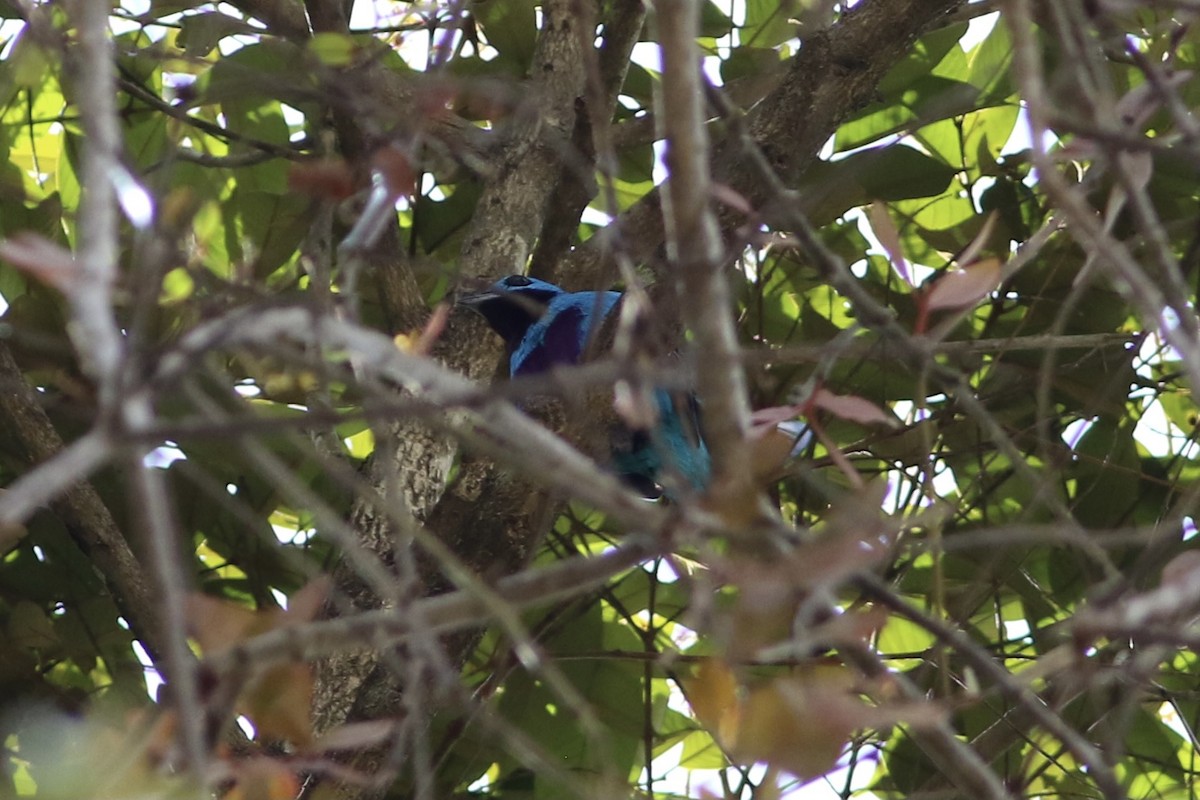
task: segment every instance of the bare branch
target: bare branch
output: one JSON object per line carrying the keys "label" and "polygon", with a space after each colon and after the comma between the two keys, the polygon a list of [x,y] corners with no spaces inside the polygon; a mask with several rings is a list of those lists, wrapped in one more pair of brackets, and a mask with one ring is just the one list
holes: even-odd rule
{"label": "bare branch", "polygon": [[492,590],[475,581],[470,588],[417,601],[410,608],[381,610],[275,630],[262,635],[205,661],[220,673],[249,663],[259,668],[283,661],[308,660],[340,652],[388,648],[419,632],[423,635],[440,634],[478,626],[493,618],[501,603],[513,610],[532,607],[592,591],[623,571],[653,557],[655,550],[637,538],[626,541],[621,547],[597,557],[577,557],[501,579]]}
{"label": "bare branch", "polygon": [[123,347],[120,331],[112,312],[111,297],[119,256],[117,236],[117,206],[114,182],[125,170],[120,160],[123,139],[118,120],[116,103],[117,87],[114,64],[115,54],[108,33],[108,6],[84,0],[76,0],[71,7],[79,32],[75,78],[80,114],[86,141],[80,178],[84,190],[80,204],[78,246],[79,273],[68,295],[74,317],[71,333],[86,369],[99,387],[102,408],[110,414],[117,398]]}
{"label": "bare branch", "polygon": [[709,150],[704,123],[704,95],[696,40],[699,35],[699,9],[688,0],[656,0],[663,69],[660,116],[668,149],[666,157],[669,170],[664,217],[669,260],[675,264],[685,318],[695,337],[695,349],[704,356],[698,361],[697,390],[705,409],[706,437],[712,449],[717,482],[729,482],[731,493],[744,494],[753,473],[744,439],[749,419],[749,402],[732,315],[732,304],[724,271],[724,250],[712,205],[710,180],[708,172]]}

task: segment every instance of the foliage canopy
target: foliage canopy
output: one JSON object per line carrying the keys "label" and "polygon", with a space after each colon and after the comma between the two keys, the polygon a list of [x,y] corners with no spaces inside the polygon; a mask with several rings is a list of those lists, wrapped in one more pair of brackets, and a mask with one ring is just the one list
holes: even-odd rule
{"label": "foliage canopy", "polygon": [[[126,797],[173,792],[247,797],[780,797],[825,774],[822,796],[1191,797],[1197,780],[1198,447],[1193,387],[1200,383],[1200,150],[1197,10],[1191,1],[769,0],[480,0],[440,3],[236,0],[230,3],[14,1],[4,13],[0,59],[0,483],[0,797]],[[510,272],[529,272],[572,289],[625,288],[622,318],[593,363],[518,382],[496,379],[501,345],[453,296]],[[645,413],[645,390],[656,383],[699,392],[718,475],[708,492],[646,503],[604,470],[610,426]],[[774,424],[801,417],[816,440],[796,458]]]}

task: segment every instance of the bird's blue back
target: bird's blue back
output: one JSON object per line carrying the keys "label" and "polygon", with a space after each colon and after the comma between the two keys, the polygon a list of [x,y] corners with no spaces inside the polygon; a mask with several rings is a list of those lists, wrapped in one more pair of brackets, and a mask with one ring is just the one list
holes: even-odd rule
{"label": "bird's blue back", "polygon": [[[543,372],[554,366],[576,364],[583,358],[590,339],[621,299],[621,292],[568,292],[548,282],[511,275],[465,301],[476,307],[508,345],[510,376],[517,377]],[[648,494],[669,475],[679,475],[694,489],[701,490],[709,483],[712,462],[701,434],[698,407],[693,395],[676,396],[662,388],[653,390],[659,419],[655,431],[628,431],[624,441],[613,446],[613,465],[632,485]]]}
{"label": "bird's blue back", "polygon": [[568,293],[555,286],[538,281],[545,286],[552,287],[558,292],[551,298],[543,316],[534,323],[512,350],[510,357],[510,374],[514,377],[542,372],[555,365],[578,364],[582,358],[590,338],[621,298],[621,293],[612,291],[600,292],[591,291]]}

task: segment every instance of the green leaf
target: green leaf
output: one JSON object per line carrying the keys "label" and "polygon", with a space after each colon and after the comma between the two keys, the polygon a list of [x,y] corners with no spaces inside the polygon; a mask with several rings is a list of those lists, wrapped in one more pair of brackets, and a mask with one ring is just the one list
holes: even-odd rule
{"label": "green leaf", "polygon": [[321,63],[331,67],[344,67],[353,63],[358,52],[358,46],[354,37],[348,35],[328,32],[322,32],[314,35],[308,42],[308,49],[319,59]]}
{"label": "green leaf", "polygon": [[995,166],[1016,125],[1021,110],[1017,104],[1005,104],[970,113],[963,118],[963,147],[969,168],[974,167],[971,171],[974,178],[980,174],[994,174],[996,170]]}
{"label": "green leaf", "polygon": [[227,203],[227,207],[235,213],[241,238],[239,247],[245,255],[254,260],[250,270],[257,279],[264,279],[297,256],[297,249],[308,232],[313,220],[314,205],[308,198],[296,195],[268,193],[247,190],[236,192]]}
{"label": "green leaf", "polygon": [[727,58],[721,61],[720,70],[722,81],[727,84],[738,79],[763,80],[764,76],[768,77],[782,69],[784,65],[777,50],[770,48],[761,48],[745,46],[733,50]]}
{"label": "green leaf", "polygon": [[870,198],[892,201],[934,196],[944,192],[957,172],[953,167],[941,163],[910,147],[899,145],[876,152],[869,151],[850,157],[856,162],[857,180]]}
{"label": "green leaf", "polygon": [[956,116],[974,110],[978,96],[978,90],[967,82],[931,74],[918,79],[903,89],[896,101],[873,104],[856,118],[841,126],[835,135],[835,149],[840,150],[853,149],[877,140],[885,136],[909,131],[915,121],[931,122]]}
{"label": "green leaf", "polygon": [[1072,472],[1076,481],[1076,488],[1070,505],[1076,518],[1083,526],[1103,528],[1124,525],[1135,507],[1139,489],[1138,480],[1141,471],[1131,427],[1107,417],[1101,417],[1092,425],[1076,447],[1077,462]]}
{"label": "green leaf", "polygon": [[723,751],[708,732],[703,730],[697,730],[683,739],[684,745],[680,760],[680,766],[688,770],[707,769],[721,769],[728,766],[729,762]]}
{"label": "green leaf", "polygon": [[739,45],[760,48],[772,48],[797,35],[796,23],[791,20],[798,15],[799,3],[795,0],[747,0],[745,21],[738,31]]}
{"label": "green leaf", "polygon": [[265,39],[257,43],[248,45],[217,61],[212,68],[198,77],[195,83],[197,100],[190,105],[241,103],[243,108],[257,108],[265,102],[285,102],[309,116],[317,117],[321,111],[316,99],[319,93],[308,53],[297,45],[278,39]]}
{"label": "green leaf", "polygon": [[523,76],[530,70],[538,33],[535,16],[536,0],[476,0],[471,4],[472,14],[487,40],[500,54],[499,62],[508,68],[514,75]]}
{"label": "green leaf", "polygon": [[833,161],[815,163],[807,172],[800,192],[802,207],[814,224],[827,225],[850,208],[866,205],[873,200],[895,201],[938,196],[947,189],[956,172],[954,168],[907,145],[895,145],[862,151]]}
{"label": "green leaf", "polygon": [[701,4],[700,36],[705,38],[714,39],[719,39],[727,35],[733,30],[734,24],[728,14],[713,0],[708,0]]}
{"label": "green leaf", "polygon": [[973,49],[967,58],[968,68],[966,79],[979,90],[983,102],[997,102],[1005,100],[1012,95],[1014,88],[1010,74],[1014,51],[1008,25],[1001,19],[993,27],[988,36]]}
{"label": "green leaf", "polygon": [[880,82],[878,90],[884,97],[895,97],[904,91],[918,79],[929,74],[945,59],[952,49],[958,48],[959,41],[968,28],[967,23],[958,23],[931,32],[917,41],[911,51],[898,61]]}
{"label": "green leaf", "polygon": [[438,201],[430,199],[428,195],[423,195],[417,200],[412,234],[427,254],[444,247],[453,247],[453,243],[464,231],[472,215],[481,193],[481,186],[473,183],[462,183],[453,187],[448,198]]}
{"label": "green leaf", "polygon": [[215,11],[207,11],[197,14],[186,15],[180,20],[181,30],[176,42],[184,46],[184,55],[190,58],[200,58],[209,55],[221,40],[229,35],[256,33],[261,31],[243,20]]}

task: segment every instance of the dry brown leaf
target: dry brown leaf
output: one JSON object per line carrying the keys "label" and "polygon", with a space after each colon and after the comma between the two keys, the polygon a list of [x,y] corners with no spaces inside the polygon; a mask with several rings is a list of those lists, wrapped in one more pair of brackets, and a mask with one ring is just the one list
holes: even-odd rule
{"label": "dry brown leaf", "polygon": [[732,670],[725,662],[718,659],[709,659],[702,662],[695,678],[685,681],[687,698],[697,719],[719,742],[728,743],[736,739],[740,714],[737,680]]}
{"label": "dry brown leaf", "polygon": [[[291,596],[288,609],[252,610],[231,602],[196,593],[189,598],[187,612],[192,633],[206,655],[219,654],[254,636],[273,630],[310,621],[320,612],[330,589],[330,580],[323,576],[311,581]],[[237,703],[238,712],[250,718],[261,735],[274,739],[284,739],[301,746],[310,745],[313,735],[310,713],[313,680],[310,666],[306,664],[286,664],[269,668],[248,682]]]}
{"label": "dry brown leaf", "polygon": [[763,761],[793,773],[805,780],[820,776],[834,767],[852,732],[861,727],[859,714],[867,705],[848,692],[852,680],[846,670],[828,667],[797,678],[779,679],[754,689],[746,700],[737,737],[731,748],[735,756],[743,762]]}
{"label": "dry brown leaf", "polygon": [[237,705],[239,711],[252,721],[261,737],[285,740],[302,747],[308,746],[313,740],[311,713],[313,682],[311,666],[304,664],[286,664],[272,667],[250,683],[243,692]]}
{"label": "dry brown leaf", "polygon": [[211,597],[201,593],[193,593],[187,598],[186,613],[190,631],[206,656],[219,655],[239,643],[274,626],[276,611],[256,611],[232,602]]}

